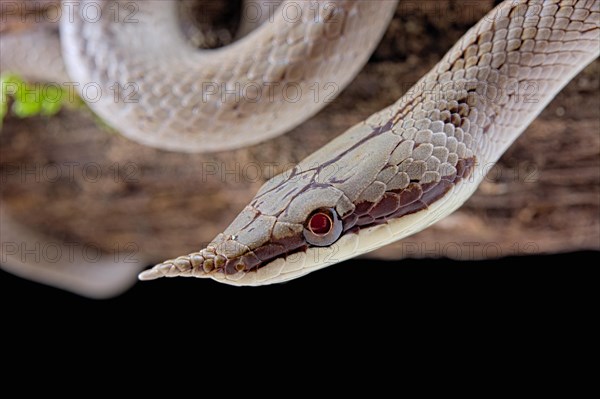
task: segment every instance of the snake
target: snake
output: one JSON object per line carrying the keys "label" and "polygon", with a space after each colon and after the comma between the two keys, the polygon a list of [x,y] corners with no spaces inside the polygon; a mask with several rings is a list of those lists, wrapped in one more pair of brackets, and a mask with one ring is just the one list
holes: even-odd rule
{"label": "snake", "polygon": [[[553,98],[579,72],[600,55],[600,2],[596,0],[510,0],[500,3],[466,33],[428,73],[393,104],[349,129],[289,170],[269,180],[226,229],[201,250],[163,262],[139,274],[141,280],[180,276],[206,278],[233,285],[264,285],[288,281],[402,239],[430,226],[456,210],[474,193],[485,174]],[[179,17],[173,2],[139,2],[132,8],[110,1],[76,2],[72,18],[61,18],[61,52],[66,74],[83,86],[96,85],[106,90],[113,85],[123,89],[121,102],[106,97],[89,104],[94,111],[128,138],[150,146],[172,151],[205,152],[228,150],[268,140],[303,122],[326,104],[303,96],[296,102],[286,101],[289,87],[305,93],[314,82],[335,82],[342,88],[355,76],[379,41],[396,7],[396,1],[362,1],[282,2],[270,10],[268,21],[236,42],[219,50],[204,51],[193,49],[177,27]],[[121,18],[94,19],[84,13],[85,9],[108,15],[119,9]],[[242,88],[253,88],[253,95],[237,95]],[[134,82],[132,93],[124,92],[130,83]],[[132,12],[137,23],[127,23]],[[133,92],[136,101],[125,102]]]}

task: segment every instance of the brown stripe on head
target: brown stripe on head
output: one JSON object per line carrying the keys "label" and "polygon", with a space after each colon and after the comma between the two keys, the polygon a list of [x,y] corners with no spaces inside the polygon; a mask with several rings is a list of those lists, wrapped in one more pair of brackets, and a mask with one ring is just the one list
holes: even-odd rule
{"label": "brown stripe on head", "polygon": [[428,208],[431,204],[440,199],[455,185],[464,179],[468,178],[472,173],[476,164],[475,156],[464,159],[459,159],[452,173],[442,176],[439,182],[421,183],[417,181],[409,183],[408,187],[388,191],[376,202],[363,201],[357,204],[355,210],[343,219],[344,231],[383,224],[392,219],[415,213]]}

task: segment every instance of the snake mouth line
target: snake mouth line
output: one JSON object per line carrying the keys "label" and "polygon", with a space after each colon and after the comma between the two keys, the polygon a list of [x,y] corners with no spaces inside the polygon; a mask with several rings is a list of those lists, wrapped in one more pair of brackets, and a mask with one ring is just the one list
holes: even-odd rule
{"label": "snake mouth line", "polygon": [[140,280],[151,280],[163,277],[198,277],[203,278],[210,277],[242,275],[255,272],[277,259],[282,259],[307,250],[308,246],[304,244],[291,244],[299,240],[287,240],[290,246],[284,247],[281,241],[276,245],[268,245],[260,247],[253,251],[249,250],[238,256],[228,258],[218,252],[218,245],[210,245],[198,252],[165,261],[139,274]]}

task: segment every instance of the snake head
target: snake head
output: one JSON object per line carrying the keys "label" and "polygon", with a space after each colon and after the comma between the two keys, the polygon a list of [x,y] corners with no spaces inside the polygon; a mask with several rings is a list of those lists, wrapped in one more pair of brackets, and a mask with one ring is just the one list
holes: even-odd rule
{"label": "snake head", "polygon": [[472,170],[476,160],[464,143],[459,146],[451,141],[443,148],[444,141],[435,152],[432,143],[416,143],[411,132],[395,127],[390,119],[372,118],[376,123],[360,123],[304,160],[294,168],[267,181],[254,198],[223,233],[219,234],[206,248],[196,253],[165,262],[141,274],[143,280],[167,276],[209,277],[224,282],[237,285],[260,285],[286,281],[377,248],[418,231],[453,211],[469,196],[477,184],[469,184],[471,188],[460,195],[448,196],[449,191],[456,188]]}
{"label": "snake head", "polygon": [[261,188],[255,197],[224,231],[214,238],[210,244],[199,252],[164,262],[141,274],[140,279],[147,280],[162,277],[189,276],[194,277],[206,277],[236,285],[260,285],[284,281],[314,270],[315,262],[325,267],[329,262],[319,262],[319,250],[321,258],[326,258],[332,247],[343,233],[342,215],[348,212],[353,205],[343,198],[343,192],[330,185],[318,182],[318,170],[314,168],[303,169],[302,163],[290,171],[274,177]]}
{"label": "snake head", "polygon": [[139,275],[142,280],[179,276],[208,277],[228,283],[240,285],[259,285],[285,281],[340,261],[357,254],[352,250],[356,247],[355,238],[342,240],[352,228],[352,215],[356,208],[355,204],[364,188],[371,185],[389,157],[388,148],[398,143],[400,138],[392,133],[368,140],[366,147],[360,148],[352,144],[362,135],[373,133],[373,129],[363,124],[356,127],[313,154],[292,169],[274,177],[265,183],[254,198],[226,229],[214,239],[207,247],[196,253],[166,261]]}

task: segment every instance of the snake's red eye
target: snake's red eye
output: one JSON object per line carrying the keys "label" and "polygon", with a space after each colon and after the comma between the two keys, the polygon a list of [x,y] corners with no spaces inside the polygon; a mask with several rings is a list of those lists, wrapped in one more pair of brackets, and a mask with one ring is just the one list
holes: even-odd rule
{"label": "snake's red eye", "polygon": [[321,236],[328,234],[331,230],[333,226],[333,223],[330,217],[324,213],[320,212],[313,215],[310,220],[309,225],[310,230],[315,234]]}
{"label": "snake's red eye", "polygon": [[322,208],[313,212],[306,221],[303,234],[308,244],[315,246],[329,246],[339,239],[343,230],[343,224],[334,208]]}

